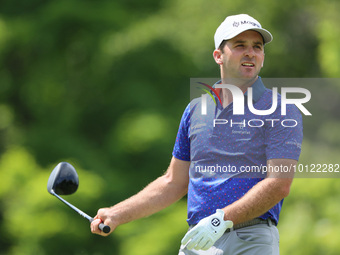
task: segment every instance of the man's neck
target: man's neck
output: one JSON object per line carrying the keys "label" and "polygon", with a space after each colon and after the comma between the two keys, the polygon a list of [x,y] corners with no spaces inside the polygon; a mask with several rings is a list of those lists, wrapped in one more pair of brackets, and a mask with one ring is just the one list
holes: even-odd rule
{"label": "man's neck", "polygon": [[[258,78],[258,76],[254,77],[256,78],[248,79],[244,79],[222,78],[222,84],[227,84],[234,85],[238,87],[242,90],[243,93],[245,93],[249,87],[250,87],[255,83]],[[221,97],[223,108],[227,107],[233,100],[232,94],[229,89],[223,88],[222,87],[221,93]]]}

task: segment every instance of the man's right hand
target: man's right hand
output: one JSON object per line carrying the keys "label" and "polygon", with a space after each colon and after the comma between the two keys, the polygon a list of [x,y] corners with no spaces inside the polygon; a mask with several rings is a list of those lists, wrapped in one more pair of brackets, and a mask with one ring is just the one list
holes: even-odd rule
{"label": "man's right hand", "polygon": [[[91,223],[91,231],[92,233],[104,236],[107,236],[112,233],[117,226],[112,216],[112,212],[111,208],[101,208],[103,209],[99,209],[97,214],[94,218],[94,219]],[[111,230],[109,233],[105,233],[99,229],[99,224],[102,223],[103,223],[111,228]]]}

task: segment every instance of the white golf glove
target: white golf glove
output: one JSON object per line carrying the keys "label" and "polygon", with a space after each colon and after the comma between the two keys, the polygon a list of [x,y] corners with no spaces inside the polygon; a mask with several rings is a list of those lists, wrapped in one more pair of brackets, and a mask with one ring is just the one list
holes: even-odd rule
{"label": "white golf glove", "polygon": [[202,219],[198,224],[189,231],[185,235],[181,242],[183,245],[187,244],[186,248],[190,250],[194,248],[194,249],[199,250],[208,250],[225,232],[229,228],[233,227],[233,221],[224,221],[224,211],[220,209],[217,209],[215,214],[213,214],[207,217]]}

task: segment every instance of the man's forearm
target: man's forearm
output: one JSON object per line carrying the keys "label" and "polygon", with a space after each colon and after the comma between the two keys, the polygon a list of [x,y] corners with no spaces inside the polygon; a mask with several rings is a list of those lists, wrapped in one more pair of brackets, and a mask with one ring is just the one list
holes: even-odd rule
{"label": "man's forearm", "polygon": [[91,227],[93,233],[104,235],[98,228],[98,223],[103,222],[111,227],[112,231],[118,226],[125,223],[141,218],[146,217],[163,209],[175,202],[184,196],[187,192],[189,180],[189,168],[190,162],[177,159],[173,157],[166,173],[152,182],[141,191],[135,195],[109,208],[105,208],[99,209],[97,214],[95,217],[96,222],[92,222]]}
{"label": "man's forearm", "polygon": [[[289,194],[290,188],[293,178],[293,173],[274,172],[272,173],[268,173],[268,177],[258,183],[252,188],[241,198],[223,209],[225,213],[225,220],[231,220],[234,224],[238,224],[253,219],[262,215],[278,203]],[[296,165],[297,161],[289,159],[272,159],[267,162],[268,166],[289,166]],[[291,166],[289,169],[293,169]]]}
{"label": "man's forearm", "polygon": [[[175,202],[184,196],[187,192],[189,180],[189,168],[190,162],[177,159],[173,156],[166,174],[158,178],[147,186],[141,191],[135,195],[109,208],[105,208],[99,209],[97,214],[91,224],[91,232],[105,236],[111,233],[118,226],[125,223],[144,217],[146,217],[163,209]],[[110,226],[111,232],[109,233],[104,233],[99,229],[99,225],[101,222]]]}
{"label": "man's forearm", "polygon": [[173,203],[177,201],[185,195],[187,191],[187,187],[180,186],[176,183],[172,182],[168,175],[165,175],[158,178],[147,186],[141,191],[135,195],[115,205],[110,208],[110,214],[114,215],[118,225],[119,225],[141,218],[146,217],[159,211],[167,207]]}
{"label": "man's forearm", "polygon": [[292,179],[282,179],[266,178],[257,184],[250,190],[240,199],[228,206],[223,209],[225,213],[225,220],[231,220],[235,224],[245,222],[260,216],[265,213],[279,202],[286,196],[288,195],[289,191],[285,188],[291,183]]}

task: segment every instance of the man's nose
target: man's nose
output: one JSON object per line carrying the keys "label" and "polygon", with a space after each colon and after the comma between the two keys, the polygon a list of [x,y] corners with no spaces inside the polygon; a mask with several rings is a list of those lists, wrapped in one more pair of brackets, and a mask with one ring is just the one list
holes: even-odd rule
{"label": "man's nose", "polygon": [[250,58],[254,57],[255,53],[255,52],[252,46],[248,46],[246,49],[245,54],[247,56]]}

